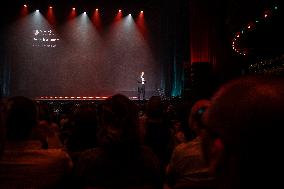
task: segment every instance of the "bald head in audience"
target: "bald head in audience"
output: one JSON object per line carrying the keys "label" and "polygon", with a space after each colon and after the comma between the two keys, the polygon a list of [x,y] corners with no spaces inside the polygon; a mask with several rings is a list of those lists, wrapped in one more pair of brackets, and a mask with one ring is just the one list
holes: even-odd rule
{"label": "bald head in audience", "polygon": [[261,186],[263,188],[272,188],[276,186],[283,189],[283,186],[278,169],[283,164],[282,151],[283,147],[282,144],[283,132],[281,132],[284,125],[284,79],[279,77],[264,75],[262,76],[248,76],[231,81],[221,87],[215,94],[212,99],[211,104],[205,113],[203,123],[207,127],[208,131],[207,143],[204,145],[206,153],[209,159],[212,173],[217,174],[217,180],[218,188],[224,188],[228,189],[237,188],[256,188]]}

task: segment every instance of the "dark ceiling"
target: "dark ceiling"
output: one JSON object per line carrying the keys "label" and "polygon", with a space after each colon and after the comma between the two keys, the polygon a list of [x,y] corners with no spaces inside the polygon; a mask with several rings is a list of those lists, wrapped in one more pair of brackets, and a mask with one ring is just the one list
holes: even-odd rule
{"label": "dark ceiling", "polygon": [[[184,17],[178,22],[183,22],[187,20],[187,12],[189,7],[193,1],[198,2],[201,7],[204,6],[209,7],[210,11],[219,21],[219,25],[215,27],[223,26],[222,27],[229,37],[233,38],[236,32],[240,31],[243,28],[250,22],[254,21],[263,15],[264,11],[276,5],[280,8],[277,14],[270,23],[262,23],[252,32],[242,39],[242,45],[253,50],[253,53],[259,54],[270,51],[282,51],[283,34],[283,30],[280,29],[280,24],[284,17],[282,11],[284,3],[279,0],[11,0],[6,2],[4,11],[1,11],[0,23],[3,24],[8,23],[17,18],[17,14],[19,9],[23,4],[27,3],[31,9],[42,9],[47,7],[52,4],[60,14],[74,6],[78,7],[79,10],[83,11],[99,7],[106,10],[122,8],[130,11],[135,10],[139,10],[141,9],[153,12],[157,12],[163,10],[164,12],[173,10],[177,13],[181,12],[178,16]],[[187,23],[178,23],[181,24],[189,24]]]}
{"label": "dark ceiling", "polygon": [[[123,8],[132,10],[137,9],[151,10],[154,11],[157,9],[166,9],[171,10],[174,8],[189,6],[192,1],[198,1],[201,6],[208,6],[212,8],[218,10],[211,10],[215,14],[219,14],[218,17],[225,19],[229,31],[237,30],[240,26],[244,24],[248,21],[253,19],[261,13],[265,7],[268,7],[272,4],[279,4],[282,0],[11,0],[5,2],[5,9],[0,14],[1,14],[8,19],[7,17],[13,17],[13,11],[17,10],[24,4],[28,4],[31,9],[42,9],[52,5],[58,9],[56,10],[62,11],[71,7],[78,7],[79,9],[86,10],[90,9],[94,7],[99,7],[105,9],[114,9]],[[180,6],[175,6],[178,4]]]}

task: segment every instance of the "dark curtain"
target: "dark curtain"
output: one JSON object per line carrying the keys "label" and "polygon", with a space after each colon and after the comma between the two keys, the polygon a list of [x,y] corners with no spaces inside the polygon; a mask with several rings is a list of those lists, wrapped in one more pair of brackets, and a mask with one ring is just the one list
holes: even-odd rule
{"label": "dark curtain", "polygon": [[0,45],[1,43],[0,50],[0,87],[1,85],[0,92],[0,98],[9,96],[10,92],[10,74],[9,59],[9,55],[8,57],[5,50],[5,46],[3,40],[3,36],[1,32],[0,36],[1,34]]}
{"label": "dark curtain", "polygon": [[189,18],[189,22],[190,50],[189,48],[190,56],[189,65],[188,67],[190,72],[189,77],[190,82],[188,87],[192,97],[197,100],[200,98],[209,98],[217,87],[220,84],[234,75],[233,72],[239,73],[235,66],[232,56],[231,39],[231,34],[228,30],[227,20],[228,18],[228,7],[231,6],[230,1],[220,0],[189,0],[189,10],[188,14]]}
{"label": "dark curtain", "polygon": [[163,43],[163,55],[162,59],[164,66],[163,75],[164,73],[165,87],[165,92],[167,96],[181,96],[182,94],[185,82],[185,75],[184,68],[188,62],[189,54],[189,31],[188,8],[188,0],[182,0],[170,2],[166,1],[164,5],[165,6],[162,19]]}

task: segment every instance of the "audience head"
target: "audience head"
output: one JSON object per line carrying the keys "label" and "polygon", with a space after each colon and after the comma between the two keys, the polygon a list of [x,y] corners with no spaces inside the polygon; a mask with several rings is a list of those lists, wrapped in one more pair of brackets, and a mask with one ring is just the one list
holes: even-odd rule
{"label": "audience head", "polygon": [[134,146],[138,144],[140,140],[139,137],[138,113],[138,109],[134,102],[125,96],[120,94],[113,95],[115,96],[110,97],[103,102],[101,112],[101,130],[99,133],[98,139],[101,144],[107,146]]}
{"label": "audience head", "polygon": [[22,96],[14,96],[16,97],[12,97],[7,100],[6,109],[6,135],[7,139],[12,140],[22,140],[27,138],[31,133],[33,128],[37,123],[37,110],[36,105],[34,101],[26,97]]}
{"label": "audience head", "polygon": [[[94,106],[91,104],[82,104],[76,108],[73,113],[71,117],[71,118],[75,125],[79,130],[84,132],[84,131],[88,132],[92,130],[95,132],[97,128],[97,115],[95,106]],[[92,134],[94,133],[89,133]]]}
{"label": "audience head", "polygon": [[69,121],[70,126],[72,126],[70,129],[70,134],[69,136],[65,142],[66,148],[67,148],[69,152],[78,152],[83,151],[87,149],[93,148],[97,146],[97,138],[96,140],[98,126],[97,113],[96,109],[95,104],[80,104],[74,111],[71,115]]}
{"label": "audience head", "polygon": [[146,109],[146,113],[149,118],[160,118],[163,114],[163,106],[162,101],[160,96],[151,96],[148,102],[147,103]]}
{"label": "audience head", "polygon": [[41,122],[42,120],[46,121],[49,125],[50,124],[54,121],[53,119],[53,115],[51,107],[48,104],[44,103],[37,103],[38,111],[38,118]]}
{"label": "audience head", "polygon": [[282,182],[276,169],[283,161],[281,157],[282,142],[283,135],[281,131],[284,124],[283,114],[284,114],[284,78],[268,76],[248,76],[233,80],[224,85],[217,91],[213,97],[210,105],[204,115],[203,123],[208,129],[207,147],[208,145],[210,150],[205,150],[210,159],[211,170],[216,174],[219,188],[243,188],[272,187]]}

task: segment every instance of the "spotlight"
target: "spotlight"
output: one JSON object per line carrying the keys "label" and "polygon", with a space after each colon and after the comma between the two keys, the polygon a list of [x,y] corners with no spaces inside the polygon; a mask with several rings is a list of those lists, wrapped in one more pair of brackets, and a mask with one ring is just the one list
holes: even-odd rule
{"label": "spotlight", "polygon": [[73,10],[77,9],[73,7],[72,10]]}
{"label": "spotlight", "polygon": [[27,8],[27,5],[25,3],[24,6],[25,7]]}

